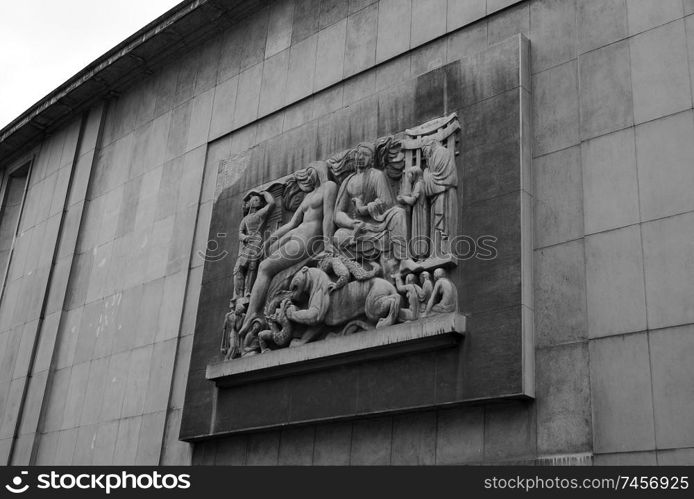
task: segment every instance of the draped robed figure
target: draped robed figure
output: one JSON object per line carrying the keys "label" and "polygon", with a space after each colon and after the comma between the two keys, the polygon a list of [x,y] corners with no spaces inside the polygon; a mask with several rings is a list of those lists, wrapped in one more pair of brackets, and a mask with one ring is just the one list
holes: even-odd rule
{"label": "draped robed figure", "polygon": [[373,261],[383,254],[401,262],[407,259],[407,222],[405,210],[397,204],[385,173],[372,167],[373,162],[374,146],[370,143],[361,143],[357,148],[355,156],[356,170],[347,176],[342,183],[338,192],[335,209],[335,221],[338,228],[334,237],[336,245],[345,252],[354,252],[355,256]]}
{"label": "draped robed figure", "polygon": [[454,151],[450,150],[442,145],[437,141],[432,139],[424,145],[424,154],[427,160],[427,167],[423,172],[423,191],[429,201],[430,211],[430,223],[431,239],[434,245],[434,254],[438,256],[451,252],[446,243],[457,234],[458,226],[458,206],[457,193],[458,179],[454,155]]}

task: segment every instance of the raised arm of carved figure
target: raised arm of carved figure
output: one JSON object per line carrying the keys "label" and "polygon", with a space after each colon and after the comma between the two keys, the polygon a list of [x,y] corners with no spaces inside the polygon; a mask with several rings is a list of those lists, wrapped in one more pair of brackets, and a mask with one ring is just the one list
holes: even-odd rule
{"label": "raised arm of carved figure", "polygon": [[260,194],[266,199],[266,205],[260,209],[256,212],[263,218],[269,213],[275,205],[275,199],[268,191],[264,191]]}
{"label": "raised arm of carved figure", "polygon": [[400,293],[406,293],[408,288],[404,285],[401,274],[397,273],[399,274],[394,274],[390,276],[394,279],[397,291]]}

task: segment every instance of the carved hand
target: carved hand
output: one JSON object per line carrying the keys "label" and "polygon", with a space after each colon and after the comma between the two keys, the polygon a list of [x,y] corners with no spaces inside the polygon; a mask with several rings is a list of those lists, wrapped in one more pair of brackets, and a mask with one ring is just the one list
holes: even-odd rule
{"label": "carved hand", "polygon": [[364,204],[360,198],[353,198],[352,201],[355,206],[357,212],[361,215],[368,215],[368,205],[364,205]]}
{"label": "carved hand", "polygon": [[386,205],[385,204],[380,198],[376,198],[375,200],[368,205],[376,214],[380,215],[384,213],[386,209]]}
{"label": "carved hand", "polygon": [[294,318],[294,314],[296,311],[296,307],[292,304],[286,308],[285,314],[288,319],[293,320]]}

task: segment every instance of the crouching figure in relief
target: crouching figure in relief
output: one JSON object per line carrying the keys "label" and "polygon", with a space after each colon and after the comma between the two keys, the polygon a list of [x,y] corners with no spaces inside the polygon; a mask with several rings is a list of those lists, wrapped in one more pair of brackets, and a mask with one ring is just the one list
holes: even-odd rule
{"label": "crouching figure in relief", "polygon": [[410,321],[417,320],[420,316],[421,301],[424,299],[424,292],[421,287],[416,284],[416,274],[408,274],[403,285],[401,274],[396,274],[394,277],[396,283],[396,287],[399,292],[405,295],[409,306],[408,308],[401,308],[399,316],[400,320],[405,321]]}
{"label": "crouching figure in relief", "polygon": [[456,312],[458,309],[458,296],[456,286],[448,277],[446,272],[443,268],[439,268],[434,271],[434,276],[435,284],[424,315],[427,316],[437,313],[445,313]]}

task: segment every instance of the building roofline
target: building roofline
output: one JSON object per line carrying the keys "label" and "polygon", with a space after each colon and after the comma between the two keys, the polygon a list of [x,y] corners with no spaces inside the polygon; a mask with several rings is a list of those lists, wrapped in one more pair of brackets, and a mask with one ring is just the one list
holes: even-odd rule
{"label": "building roofline", "polygon": [[98,58],[29,108],[0,131],[0,168],[6,165],[25,149],[33,145],[66,122],[87,109],[97,101],[118,95],[134,82],[151,73],[174,55],[188,50],[214,34],[236,23],[267,4],[265,0],[185,0],[174,7]]}

